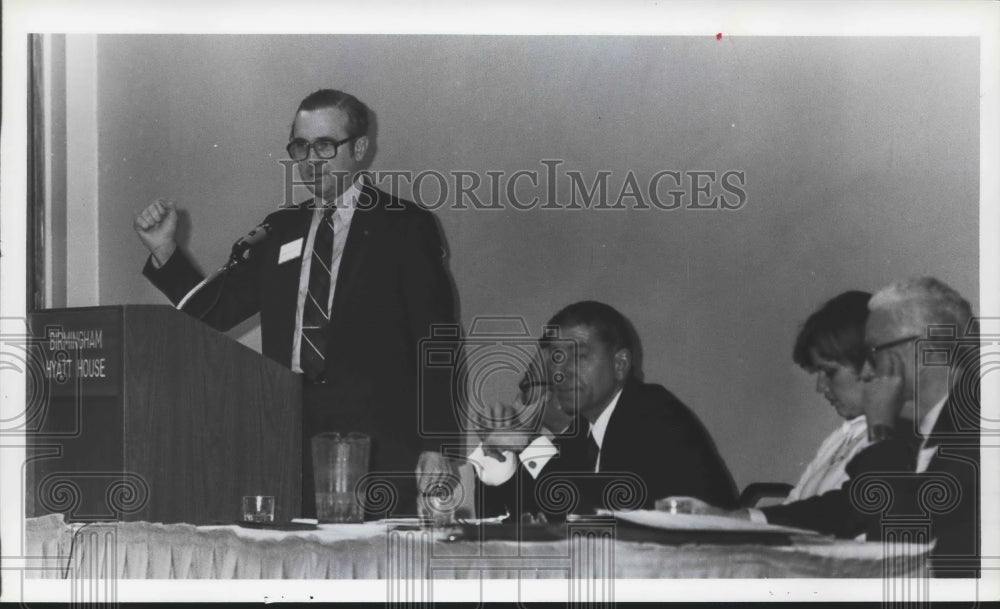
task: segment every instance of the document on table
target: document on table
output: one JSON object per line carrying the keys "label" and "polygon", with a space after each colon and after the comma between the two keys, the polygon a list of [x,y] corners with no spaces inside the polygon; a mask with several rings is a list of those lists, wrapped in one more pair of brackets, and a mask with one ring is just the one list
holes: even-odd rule
{"label": "document on table", "polygon": [[798,535],[820,535],[816,532],[808,530],[762,523],[716,515],[678,514],[653,510],[641,510],[619,511],[598,510],[598,514],[613,516],[619,520],[643,526],[667,530],[711,531],[753,532],[770,533],[786,533]]}

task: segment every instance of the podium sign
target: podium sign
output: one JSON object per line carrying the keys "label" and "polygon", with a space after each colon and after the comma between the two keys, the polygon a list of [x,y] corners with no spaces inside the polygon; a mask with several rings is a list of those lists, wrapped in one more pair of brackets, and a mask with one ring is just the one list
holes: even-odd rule
{"label": "podium sign", "polygon": [[43,404],[26,429],[28,448],[26,503],[28,517],[62,512],[69,521],[132,520],[202,524],[229,523],[239,518],[242,495],[273,495],[276,499],[276,519],[286,520],[300,515],[301,471],[301,383],[298,375],[168,306],[128,305],[36,311],[29,317],[33,366],[29,400]]}

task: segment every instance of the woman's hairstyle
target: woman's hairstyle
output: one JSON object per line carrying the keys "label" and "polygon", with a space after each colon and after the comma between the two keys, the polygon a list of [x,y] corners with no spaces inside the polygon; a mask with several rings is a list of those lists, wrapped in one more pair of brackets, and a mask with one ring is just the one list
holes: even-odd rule
{"label": "woman's hairstyle", "polygon": [[865,324],[869,313],[868,306],[871,294],[867,292],[857,291],[848,291],[837,296],[827,302],[809,317],[802,326],[797,337],[793,352],[793,361],[807,371],[815,368],[814,354],[824,359],[852,366],[856,371],[860,371],[867,358],[868,351],[865,341]]}

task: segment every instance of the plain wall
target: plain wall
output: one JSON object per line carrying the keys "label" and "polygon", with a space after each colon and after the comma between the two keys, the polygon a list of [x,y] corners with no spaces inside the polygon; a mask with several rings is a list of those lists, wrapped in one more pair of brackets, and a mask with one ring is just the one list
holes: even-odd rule
{"label": "plain wall", "polygon": [[[537,189],[519,181],[521,202],[547,195],[544,160],[562,160],[560,171],[579,170],[588,182],[607,170],[612,198],[631,169],[644,185],[658,170],[744,171],[747,200],[739,210],[645,209],[513,209],[501,189],[501,210],[454,209],[454,191],[436,211],[447,241],[464,324],[484,315],[523,316],[532,334],[561,305],[589,298],[610,302],[631,319],[643,341],[645,378],[665,385],[696,411],[712,434],[740,486],[759,479],[793,481],[838,420],[807,374],[792,365],[791,349],[798,326],[820,303],[846,289],[874,290],[896,278],[927,273],[944,279],[978,306],[978,42],[959,38],[761,38],[439,36],[178,36],[114,35],[97,38],[100,304],[166,302],[139,273],[146,253],[131,229],[132,217],[155,197],[174,197],[185,210],[184,245],[208,272],[223,262],[232,243],[284,200],[284,145],[297,102],[317,88],[338,87],[363,99],[377,114],[375,170],[536,172],[543,178]],[[260,341],[251,322],[232,333],[255,347]],[[427,179],[422,192],[431,204],[437,199],[436,181]],[[561,203],[569,203],[568,181],[561,179]],[[405,183],[397,195],[414,196]]]}

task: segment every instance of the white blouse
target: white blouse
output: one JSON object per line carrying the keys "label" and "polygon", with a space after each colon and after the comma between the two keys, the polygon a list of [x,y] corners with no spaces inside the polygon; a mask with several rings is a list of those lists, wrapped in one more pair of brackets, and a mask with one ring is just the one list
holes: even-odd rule
{"label": "white blouse", "polygon": [[866,419],[863,415],[845,422],[832,433],[821,445],[816,455],[806,468],[798,482],[785,500],[785,504],[817,495],[839,488],[849,477],[845,470],[847,463],[868,444]]}

